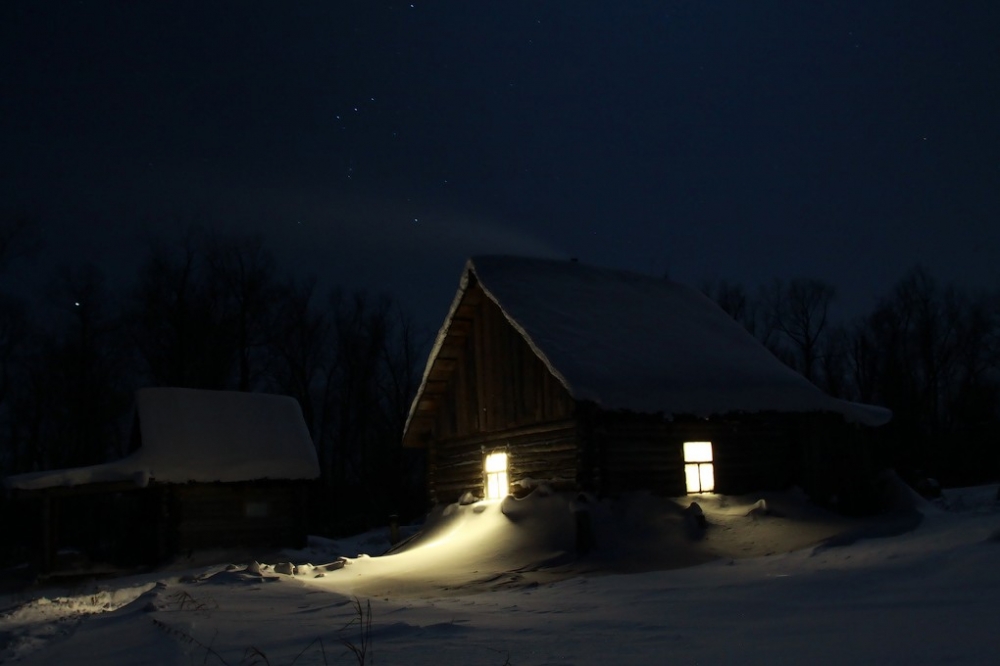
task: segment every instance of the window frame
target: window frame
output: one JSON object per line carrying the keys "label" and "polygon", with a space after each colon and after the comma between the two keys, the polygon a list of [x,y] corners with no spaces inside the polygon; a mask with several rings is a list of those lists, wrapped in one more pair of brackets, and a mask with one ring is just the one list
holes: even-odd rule
{"label": "window frame", "polygon": [[[682,453],[686,494],[690,495],[710,493],[715,493],[714,446],[711,441],[698,441],[692,440],[682,442]],[[697,480],[697,489],[693,488],[693,480]]]}
{"label": "window frame", "polygon": [[[506,448],[483,452],[483,491],[484,499],[492,501],[500,500],[510,495],[510,455]],[[491,469],[491,461],[497,461],[502,455],[503,469]],[[495,486],[495,492],[491,493],[491,488]]]}

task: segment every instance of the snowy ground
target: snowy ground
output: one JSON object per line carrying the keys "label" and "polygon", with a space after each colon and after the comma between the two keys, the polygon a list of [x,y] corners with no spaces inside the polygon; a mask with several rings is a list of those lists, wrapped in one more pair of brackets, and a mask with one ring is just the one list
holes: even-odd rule
{"label": "snowy ground", "polygon": [[[793,496],[768,496],[764,507],[753,498],[700,497],[708,525],[703,531],[690,511],[641,496],[613,505],[591,504],[597,548],[584,559],[566,556],[574,538],[572,507],[564,498],[537,493],[524,500],[448,507],[400,552],[385,556],[337,558],[346,554],[383,552],[386,535],[375,532],[342,542],[312,541],[310,547],[265,564],[199,565],[189,562],[152,574],[79,584],[72,588],[43,587],[0,597],[0,661],[40,664],[359,664],[347,643],[360,650],[365,635],[368,664],[635,664],[639,663],[828,664],[1000,664],[1000,521],[995,486],[947,491],[941,504],[920,506],[920,524],[901,513],[878,521],[846,522],[816,511]],[[358,621],[357,598],[371,633]]]}

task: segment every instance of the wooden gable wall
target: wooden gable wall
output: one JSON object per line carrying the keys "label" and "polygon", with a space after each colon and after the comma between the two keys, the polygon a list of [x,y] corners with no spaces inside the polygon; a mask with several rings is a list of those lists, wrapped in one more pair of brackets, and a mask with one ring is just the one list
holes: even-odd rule
{"label": "wooden gable wall", "polygon": [[451,344],[453,358],[446,360],[450,371],[442,402],[436,413],[434,433],[436,439],[467,436],[479,433],[495,432],[526,425],[568,418],[572,415],[574,403],[564,388],[506,319],[500,309],[475,285],[467,291],[452,321],[446,342]]}
{"label": "wooden gable wall", "polygon": [[499,307],[475,284],[469,287],[456,310],[429,379],[438,382],[427,420],[433,424],[429,444],[429,481],[432,501],[454,502],[466,491],[481,492],[483,483],[482,456],[484,451],[507,449],[510,454],[510,472],[512,480],[528,476],[568,486],[577,483],[577,432],[574,418],[575,402],[503,314]]}

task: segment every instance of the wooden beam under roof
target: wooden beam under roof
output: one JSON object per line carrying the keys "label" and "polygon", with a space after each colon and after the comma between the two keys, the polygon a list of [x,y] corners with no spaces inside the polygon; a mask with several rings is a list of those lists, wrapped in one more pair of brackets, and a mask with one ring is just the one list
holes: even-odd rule
{"label": "wooden beam under roof", "polygon": [[447,337],[455,336],[465,338],[472,329],[473,321],[471,317],[454,317],[449,325]]}
{"label": "wooden beam under roof", "polygon": [[429,379],[425,385],[424,392],[431,395],[440,395],[446,392],[448,384],[447,380]]}
{"label": "wooden beam under roof", "polygon": [[458,364],[457,359],[446,359],[438,358],[435,361],[428,375],[428,381],[444,381],[448,379],[454,371]]}

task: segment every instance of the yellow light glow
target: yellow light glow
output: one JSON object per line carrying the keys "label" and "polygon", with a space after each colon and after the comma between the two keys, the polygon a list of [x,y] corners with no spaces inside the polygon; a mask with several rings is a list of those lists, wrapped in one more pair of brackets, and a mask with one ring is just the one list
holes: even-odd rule
{"label": "yellow light glow", "polygon": [[486,456],[485,463],[485,470],[487,473],[492,472],[507,472],[507,454],[504,452],[496,452]]}
{"label": "yellow light glow", "polygon": [[491,499],[495,500],[505,498],[509,491],[508,477],[506,472],[492,472],[487,475],[487,499]]}
{"label": "yellow light glow", "polygon": [[699,464],[685,464],[685,473],[686,487],[688,494],[700,492],[700,476],[698,468]]}
{"label": "yellow light glow", "polygon": [[689,494],[696,493],[710,492],[714,491],[714,469],[712,463],[689,463],[685,465],[685,473],[686,489]]}
{"label": "yellow light glow", "polygon": [[684,461],[693,463],[696,462],[713,462],[712,446],[711,442],[703,441],[693,441],[691,442],[684,442],[683,446],[684,450]]}
{"label": "yellow light glow", "polygon": [[712,463],[702,463],[698,465],[700,480],[700,487],[702,492],[712,492],[714,489],[714,467]]}
{"label": "yellow light glow", "polygon": [[485,460],[484,467],[486,478],[486,499],[496,500],[504,498],[509,494],[508,465],[508,458],[506,453],[502,452],[498,452],[487,455]]}

